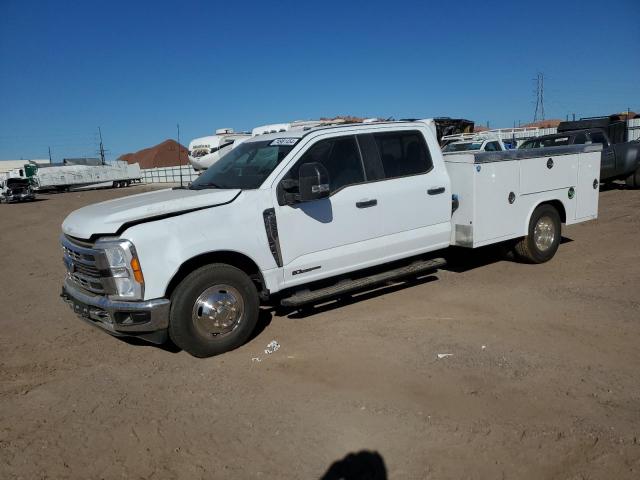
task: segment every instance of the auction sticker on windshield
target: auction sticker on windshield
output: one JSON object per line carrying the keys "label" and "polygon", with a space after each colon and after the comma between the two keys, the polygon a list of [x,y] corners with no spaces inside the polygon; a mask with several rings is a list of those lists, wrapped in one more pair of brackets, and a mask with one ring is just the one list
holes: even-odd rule
{"label": "auction sticker on windshield", "polygon": [[296,144],[299,139],[300,138],[279,138],[274,140],[268,145],[273,146],[277,146],[281,145],[286,146],[292,146]]}

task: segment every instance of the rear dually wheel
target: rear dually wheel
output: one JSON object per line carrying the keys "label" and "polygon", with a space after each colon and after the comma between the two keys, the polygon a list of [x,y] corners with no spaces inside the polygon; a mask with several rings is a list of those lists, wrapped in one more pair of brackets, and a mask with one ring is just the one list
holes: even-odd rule
{"label": "rear dually wheel", "polygon": [[529,263],[543,263],[549,261],[556,253],[560,243],[561,237],[561,221],[560,216],[556,208],[548,204],[544,204],[537,207],[534,211],[531,217],[528,230],[528,234],[517,242],[515,246],[515,253],[520,259]]}

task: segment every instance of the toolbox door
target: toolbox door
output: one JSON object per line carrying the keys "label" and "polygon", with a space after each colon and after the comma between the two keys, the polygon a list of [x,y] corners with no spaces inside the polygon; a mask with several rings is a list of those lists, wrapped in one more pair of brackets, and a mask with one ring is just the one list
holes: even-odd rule
{"label": "toolbox door", "polygon": [[576,220],[587,218],[597,218],[599,193],[600,166],[601,156],[599,152],[584,153],[580,155],[579,164],[577,192],[576,198],[577,202],[576,213]]}
{"label": "toolbox door", "polygon": [[520,180],[521,194],[528,194],[567,188],[575,186],[578,172],[578,161],[579,155],[575,154],[570,155],[548,156],[520,160]]}

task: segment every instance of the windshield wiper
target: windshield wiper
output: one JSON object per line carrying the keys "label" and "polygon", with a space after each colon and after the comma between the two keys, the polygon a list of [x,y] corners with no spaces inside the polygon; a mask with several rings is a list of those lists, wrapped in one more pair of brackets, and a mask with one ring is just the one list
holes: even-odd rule
{"label": "windshield wiper", "polygon": [[196,186],[193,185],[189,187],[190,189],[195,190],[205,189],[212,188],[220,189],[224,189],[227,188],[222,186],[211,182],[208,183],[200,184]]}

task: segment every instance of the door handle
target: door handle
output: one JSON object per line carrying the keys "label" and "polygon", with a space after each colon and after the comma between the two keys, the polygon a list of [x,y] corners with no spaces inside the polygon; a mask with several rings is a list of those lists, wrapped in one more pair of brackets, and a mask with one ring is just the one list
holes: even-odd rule
{"label": "door handle", "polygon": [[428,189],[427,193],[430,195],[434,195],[441,194],[445,192],[445,187],[436,187],[438,188],[434,188]]}
{"label": "door handle", "polygon": [[377,199],[372,199],[370,200],[363,200],[356,202],[356,207],[359,208],[366,208],[371,207],[377,205]]}

